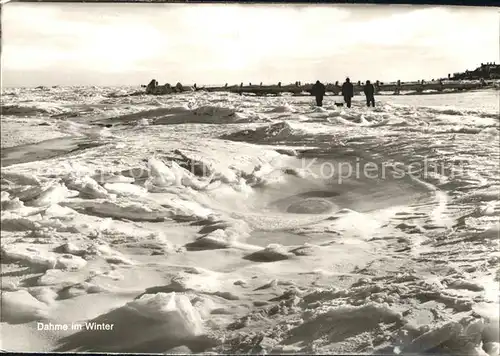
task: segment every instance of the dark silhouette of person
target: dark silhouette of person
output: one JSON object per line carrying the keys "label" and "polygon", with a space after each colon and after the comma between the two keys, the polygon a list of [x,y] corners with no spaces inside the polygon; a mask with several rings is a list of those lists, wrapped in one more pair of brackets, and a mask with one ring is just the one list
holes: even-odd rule
{"label": "dark silhouette of person", "polygon": [[158,86],[158,82],[154,79],[153,78],[147,86],[146,89],[146,93],[148,94],[152,94]]}
{"label": "dark silhouette of person", "polygon": [[364,88],[364,93],[366,97],[367,105],[368,107],[372,106],[375,107],[375,101],[374,97],[375,89],[373,84],[368,80],[367,80],[365,85]]}
{"label": "dark silhouette of person", "polygon": [[313,86],[311,92],[311,94],[315,96],[316,100],[316,105],[320,107],[322,107],[323,98],[325,94],[326,90],[326,88],[324,84],[323,84],[318,80]]}
{"label": "dark silhouette of person", "polygon": [[352,107],[351,106],[351,102],[352,98],[354,95],[354,88],[349,78],[346,78],[346,79],[342,86],[342,94],[344,98],[344,100],[348,108]]}

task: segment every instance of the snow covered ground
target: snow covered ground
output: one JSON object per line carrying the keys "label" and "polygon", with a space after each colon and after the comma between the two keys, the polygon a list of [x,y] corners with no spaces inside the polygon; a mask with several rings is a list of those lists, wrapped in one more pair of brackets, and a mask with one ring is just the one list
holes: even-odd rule
{"label": "snow covered ground", "polygon": [[1,349],[16,351],[39,351],[271,353],[322,353],[499,355],[499,223],[500,201],[498,91],[381,98],[376,108],[367,108],[359,97],[351,110],[333,105],[340,97],[326,97],[324,108],[314,107],[312,97],[258,97],[201,92],[168,96],[119,96],[133,89],[95,88],[7,89],[2,94],[1,282],[2,286]]}

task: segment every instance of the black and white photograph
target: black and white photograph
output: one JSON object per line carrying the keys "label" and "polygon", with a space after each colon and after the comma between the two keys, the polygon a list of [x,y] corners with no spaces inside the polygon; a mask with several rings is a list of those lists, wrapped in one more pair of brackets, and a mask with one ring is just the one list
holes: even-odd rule
{"label": "black and white photograph", "polygon": [[1,352],[193,354],[311,354],[500,356],[499,318],[500,248],[500,8],[486,6],[305,3],[160,3],[10,2],[1,1],[1,173],[0,348]]}

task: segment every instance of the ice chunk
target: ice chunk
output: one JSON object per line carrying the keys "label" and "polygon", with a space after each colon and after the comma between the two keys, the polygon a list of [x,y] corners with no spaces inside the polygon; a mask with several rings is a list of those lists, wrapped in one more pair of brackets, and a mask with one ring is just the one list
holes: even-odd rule
{"label": "ice chunk", "polygon": [[160,160],[155,158],[151,158],[148,162],[149,168],[151,173],[151,177],[149,180],[152,185],[159,186],[169,186],[173,184],[177,181],[177,178],[170,168],[169,168]]}
{"label": "ice chunk", "polygon": [[[193,173],[182,167],[178,164],[176,162],[172,162],[171,167],[172,172],[176,177],[176,181],[184,186],[188,187],[192,187],[193,189],[200,190],[207,188],[210,183],[209,181],[205,182],[200,181]],[[206,173],[208,172],[203,172]]]}
{"label": "ice chunk", "polygon": [[70,284],[68,285],[74,284],[80,281],[81,277],[74,275],[68,274],[72,272],[65,272],[58,269],[48,269],[43,275],[38,278],[38,286],[46,286],[60,284]]}
{"label": "ice chunk", "polygon": [[172,334],[180,338],[187,338],[203,334],[203,323],[199,312],[195,309],[186,295],[172,293],[145,294],[141,298],[128,303],[126,306],[144,317],[169,324]]}
{"label": "ice chunk", "polygon": [[10,193],[6,191],[3,191],[3,189],[0,193],[0,198],[1,202],[7,201],[11,199],[10,197]]}
{"label": "ice chunk", "polygon": [[55,184],[50,186],[42,192],[38,198],[31,202],[32,205],[40,207],[43,206],[47,206],[58,203],[65,200],[67,198],[72,196],[76,196],[75,192],[69,191],[64,185],[60,184]]}
{"label": "ice chunk", "polygon": [[67,269],[71,270],[80,269],[84,267],[87,263],[83,258],[69,254],[65,254],[58,257],[56,259],[55,269]]}
{"label": "ice chunk", "polygon": [[182,292],[190,290],[205,293],[212,294],[216,293],[221,290],[224,281],[220,279],[219,274],[215,272],[198,268],[192,271],[186,271],[189,273],[183,273],[173,278],[170,285],[174,291]]}

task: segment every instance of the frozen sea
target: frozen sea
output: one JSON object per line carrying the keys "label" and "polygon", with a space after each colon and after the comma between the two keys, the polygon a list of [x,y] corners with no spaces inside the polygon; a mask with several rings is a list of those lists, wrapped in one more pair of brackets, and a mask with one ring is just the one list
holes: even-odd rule
{"label": "frozen sea", "polygon": [[[43,88],[2,90],[1,282],[2,286],[1,349],[12,351],[62,351],[207,353],[317,353],[499,355],[499,223],[500,203],[499,92],[492,90],[453,94],[378,96],[376,108],[367,108],[361,97],[355,97],[351,109],[334,105],[341,97],[326,96],[323,108],[314,107],[314,98],[293,96],[261,97],[199,92],[163,96],[129,95],[135,88]],[[94,330],[93,323],[106,324],[109,330]]]}

